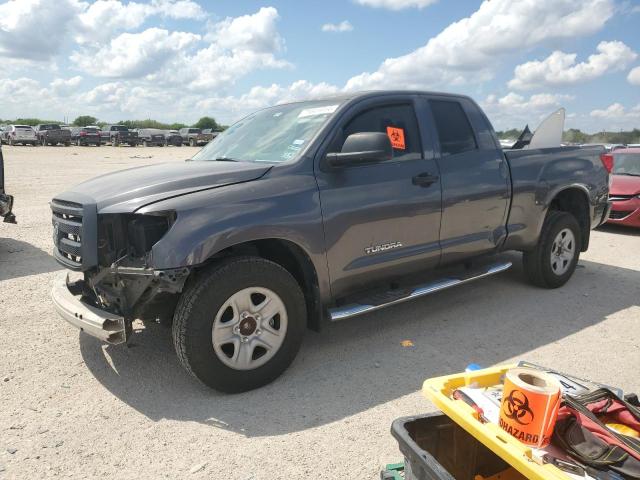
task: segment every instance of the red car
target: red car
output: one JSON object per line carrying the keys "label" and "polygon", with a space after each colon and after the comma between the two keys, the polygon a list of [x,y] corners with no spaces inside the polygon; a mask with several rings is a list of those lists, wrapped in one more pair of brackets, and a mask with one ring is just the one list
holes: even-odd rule
{"label": "red car", "polygon": [[627,148],[616,150],[609,154],[613,159],[613,165],[610,190],[610,199],[613,205],[609,216],[608,223],[640,228],[640,148]]}

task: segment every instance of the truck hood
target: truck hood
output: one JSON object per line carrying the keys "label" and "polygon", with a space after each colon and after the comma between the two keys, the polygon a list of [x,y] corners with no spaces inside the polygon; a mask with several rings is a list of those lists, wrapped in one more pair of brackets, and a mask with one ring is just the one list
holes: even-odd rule
{"label": "truck hood", "polygon": [[79,184],[68,191],[56,197],[57,199],[90,198],[94,200],[99,213],[131,213],[146,205],[169,198],[195,192],[258,179],[269,170],[271,166],[245,162],[197,161],[190,161],[181,163],[167,163],[129,169],[103,175]]}
{"label": "truck hood", "polygon": [[610,195],[634,195],[640,192],[640,176],[615,175],[615,173],[612,177],[612,182],[610,188]]}

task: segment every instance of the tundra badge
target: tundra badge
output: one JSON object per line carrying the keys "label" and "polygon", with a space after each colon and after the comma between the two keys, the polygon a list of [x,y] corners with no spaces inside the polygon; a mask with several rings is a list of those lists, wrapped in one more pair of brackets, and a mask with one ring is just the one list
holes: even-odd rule
{"label": "tundra badge", "polygon": [[390,243],[385,243],[377,245],[373,245],[365,248],[364,250],[367,255],[369,255],[385,251],[387,250],[399,248],[403,246],[401,242],[388,242]]}

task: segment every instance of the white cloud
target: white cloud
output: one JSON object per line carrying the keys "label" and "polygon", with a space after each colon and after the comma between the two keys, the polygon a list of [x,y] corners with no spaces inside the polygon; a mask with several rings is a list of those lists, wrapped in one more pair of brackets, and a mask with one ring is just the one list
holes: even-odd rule
{"label": "white cloud", "polygon": [[353,26],[347,19],[337,24],[329,23],[322,25],[321,30],[324,32],[348,32],[353,30]]}
{"label": "white cloud", "polygon": [[174,55],[181,50],[200,40],[200,36],[195,34],[183,32],[169,32],[163,29],[151,28],[139,33],[124,33],[114,39],[107,45],[92,54],[85,50],[74,52],[70,58],[75,65],[86,72],[99,77],[124,78],[132,78],[141,77],[158,70]]}
{"label": "white cloud", "polygon": [[210,33],[205,39],[209,40],[221,48],[233,51],[250,51],[260,53],[273,53],[282,50],[284,42],[277,29],[276,23],[279,18],[278,10],[273,7],[264,7],[254,14],[241,16],[233,18],[228,17],[222,21],[214,24]]}
{"label": "white cloud", "polygon": [[420,48],[406,55],[385,60],[376,71],[361,74],[349,80],[346,87],[350,90],[391,87],[418,88],[457,85],[465,83],[486,81],[492,77],[495,65],[505,57],[534,46],[558,39],[579,37],[592,34],[601,29],[614,12],[613,0],[546,0],[513,2],[509,0],[485,0],[475,13],[450,25]]}
{"label": "white cloud", "polygon": [[207,90],[215,88],[227,88],[235,83],[237,79],[255,70],[271,68],[276,69],[291,67],[290,63],[277,57],[284,49],[284,41],[277,30],[278,12],[274,7],[266,7],[251,15],[246,15],[234,18],[227,18],[211,26],[210,33],[204,37],[210,42],[208,46],[193,53],[183,52],[154,77],[158,82],[168,84],[183,83],[192,90]]}
{"label": "white cloud", "polygon": [[511,128],[521,126],[528,124],[533,128],[541,121],[558,108],[565,105],[575,98],[570,95],[543,93],[536,94],[526,97],[516,93],[511,92],[501,97],[494,94],[488,96],[484,101],[480,103],[482,107],[491,121],[498,130]]}
{"label": "white cloud", "polygon": [[67,35],[73,27],[77,14],[81,9],[81,5],[75,0],[61,0],[57,1],[41,0],[11,0],[0,5],[0,56],[39,61],[47,60],[58,52]]}
{"label": "white cloud", "polygon": [[53,93],[57,95],[62,97],[67,96],[75,92],[82,81],[82,76],[75,76],[68,79],[58,78],[54,79],[50,84],[51,89]]}
{"label": "white cloud", "polygon": [[596,118],[614,120],[623,120],[640,119],[640,104],[628,110],[621,103],[615,103],[610,105],[605,109],[596,109],[590,112],[590,116]]}
{"label": "white cloud", "polygon": [[415,8],[422,9],[437,2],[439,0],[355,0],[357,4],[378,8],[383,8],[391,10],[400,10],[410,8]]}
{"label": "white cloud", "polygon": [[98,0],[87,7],[85,11],[79,15],[76,40],[80,43],[95,42],[104,42],[109,40],[115,32],[129,31],[141,27],[149,17],[156,16],[178,19],[205,19],[206,14],[200,5],[190,0],[154,0],[150,3],[129,2],[125,3],[119,0]]}
{"label": "white cloud", "polygon": [[640,86],[640,67],[634,67],[629,73],[627,77],[628,82],[633,85]]}
{"label": "white cloud", "polygon": [[513,89],[524,90],[551,86],[568,85],[587,81],[601,76],[607,73],[623,70],[637,58],[637,54],[622,42],[618,41],[607,42],[603,41],[596,46],[599,53],[590,55],[586,62],[576,63],[577,54],[570,54],[559,51],[555,51],[545,59],[541,61],[532,61],[516,66],[514,73],[514,78],[508,82],[508,86]]}

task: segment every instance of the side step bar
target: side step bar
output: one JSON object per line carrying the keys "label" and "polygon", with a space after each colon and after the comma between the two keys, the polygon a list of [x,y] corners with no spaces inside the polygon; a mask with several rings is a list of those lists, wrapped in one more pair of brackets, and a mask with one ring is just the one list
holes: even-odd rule
{"label": "side step bar", "polygon": [[482,269],[473,271],[464,275],[454,277],[450,276],[438,279],[431,282],[408,289],[403,289],[396,292],[391,291],[383,294],[372,297],[361,303],[355,303],[330,309],[329,312],[331,321],[337,321],[374,311],[389,306],[424,296],[455,286],[502,272],[508,269],[512,266],[511,262],[486,265]]}

